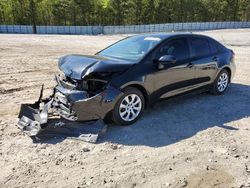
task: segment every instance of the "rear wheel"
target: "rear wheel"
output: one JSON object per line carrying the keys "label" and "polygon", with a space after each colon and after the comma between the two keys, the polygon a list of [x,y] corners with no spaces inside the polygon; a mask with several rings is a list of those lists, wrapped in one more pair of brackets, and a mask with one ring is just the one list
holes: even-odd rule
{"label": "rear wheel", "polygon": [[229,83],[230,79],[229,74],[227,70],[222,70],[219,74],[214,82],[212,89],[212,93],[217,95],[221,95],[222,94],[227,90]]}
{"label": "rear wheel", "polygon": [[137,121],[140,117],[144,108],[145,104],[145,100],[143,95],[139,90],[135,88],[129,87],[124,90],[124,94],[121,97],[116,104],[112,114],[113,116],[113,120],[116,124],[126,126],[126,125],[130,125]]}

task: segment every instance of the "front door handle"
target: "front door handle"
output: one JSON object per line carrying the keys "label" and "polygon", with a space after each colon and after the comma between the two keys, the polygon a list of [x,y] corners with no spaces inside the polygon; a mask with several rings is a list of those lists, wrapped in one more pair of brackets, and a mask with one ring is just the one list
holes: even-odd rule
{"label": "front door handle", "polygon": [[193,63],[190,63],[186,66],[189,68],[193,68],[194,64],[193,66]]}

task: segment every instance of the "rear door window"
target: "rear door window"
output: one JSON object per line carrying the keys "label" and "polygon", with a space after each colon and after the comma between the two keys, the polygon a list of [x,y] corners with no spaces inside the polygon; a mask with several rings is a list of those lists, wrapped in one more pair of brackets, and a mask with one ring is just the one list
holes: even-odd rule
{"label": "rear door window", "polygon": [[196,37],[192,37],[191,40],[192,56],[193,57],[205,57],[210,55],[211,53],[209,43],[207,39],[203,38]]}

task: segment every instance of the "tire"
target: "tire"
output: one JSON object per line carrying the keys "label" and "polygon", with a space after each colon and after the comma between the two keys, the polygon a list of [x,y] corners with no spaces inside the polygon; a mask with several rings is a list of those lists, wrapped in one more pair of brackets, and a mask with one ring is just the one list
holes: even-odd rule
{"label": "tire", "polygon": [[114,123],[118,125],[125,126],[131,125],[132,124],[136,122],[141,116],[145,106],[145,100],[143,95],[142,92],[137,89],[132,87],[129,87],[124,89],[124,93],[117,102],[112,113],[112,118]]}
{"label": "tire", "polygon": [[220,95],[224,94],[228,87],[230,80],[230,76],[227,70],[223,69],[218,75],[214,82],[212,86],[211,92],[216,95]]}

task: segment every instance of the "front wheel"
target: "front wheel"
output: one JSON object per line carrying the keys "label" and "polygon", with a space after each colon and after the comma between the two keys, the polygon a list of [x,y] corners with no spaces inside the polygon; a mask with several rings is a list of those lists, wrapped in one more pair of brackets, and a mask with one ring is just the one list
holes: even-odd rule
{"label": "front wheel", "polygon": [[230,79],[229,74],[227,70],[222,70],[219,74],[214,82],[212,89],[212,93],[217,95],[221,95],[225,92],[228,87]]}
{"label": "front wheel", "polygon": [[139,90],[135,88],[129,87],[124,90],[124,94],[121,97],[116,104],[112,114],[113,116],[113,120],[115,124],[121,125],[125,126],[130,125],[137,121],[140,117],[144,109],[145,104],[145,100],[143,95]]}

